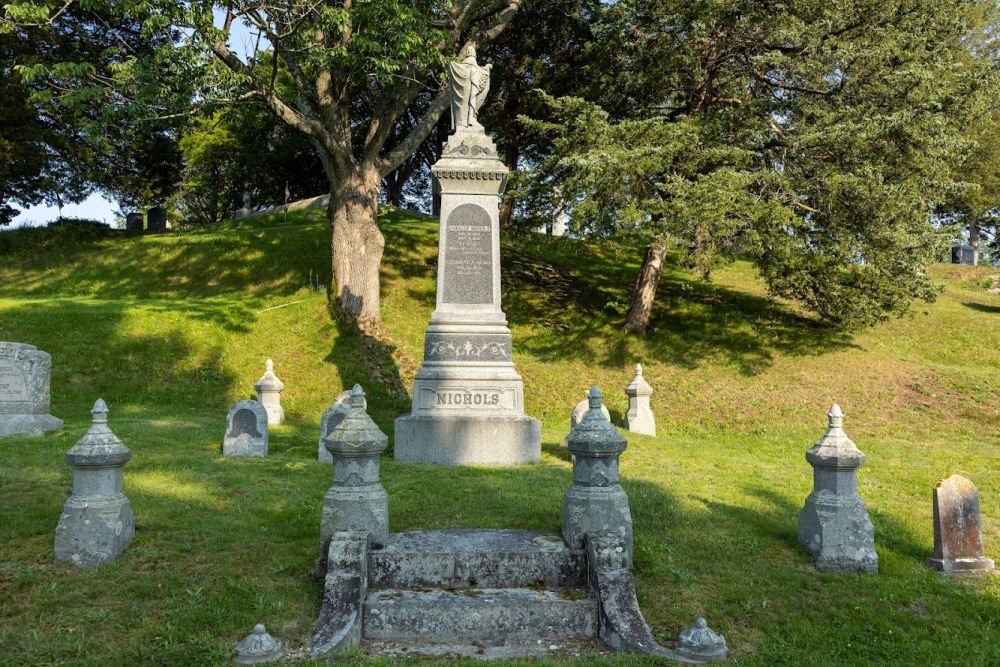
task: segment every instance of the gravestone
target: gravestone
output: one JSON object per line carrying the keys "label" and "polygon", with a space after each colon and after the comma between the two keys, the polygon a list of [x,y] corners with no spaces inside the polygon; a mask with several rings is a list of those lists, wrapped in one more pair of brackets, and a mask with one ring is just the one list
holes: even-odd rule
{"label": "gravestone", "polygon": [[[577,426],[589,410],[590,406],[589,397],[580,401],[575,407],[571,415],[570,422],[570,428],[571,430]],[[607,408],[602,403],[601,408],[601,414],[604,419],[609,422],[611,421],[610,413]]]}
{"label": "gravestone", "polygon": [[[320,430],[320,434],[318,446],[318,460],[322,462],[333,463],[333,457],[327,449],[325,444],[325,440],[331,429],[339,423],[347,412],[349,402],[352,394],[352,390],[345,390],[338,395],[333,404],[326,409],[321,417]],[[354,388],[360,388],[360,385],[356,384]],[[364,406],[367,410],[367,401]]]}
{"label": "gravestone", "polygon": [[284,423],[284,412],[280,402],[280,395],[284,388],[283,384],[274,372],[274,365],[272,359],[267,359],[264,373],[254,386],[258,396],[258,400],[267,412],[269,425],[279,425]]}
{"label": "gravestone", "polygon": [[964,244],[952,247],[952,263],[973,266],[978,263],[978,259],[976,250],[973,246]]}
{"label": "gravestone", "polygon": [[649,401],[653,391],[652,387],[643,378],[641,365],[636,363],[634,379],[624,388],[628,398],[628,410],[625,418],[626,426],[629,431],[652,436],[656,435],[655,419],[651,410]]}
{"label": "gravestone", "polygon": [[834,403],[828,414],[828,430],[805,455],[814,470],[814,487],[799,515],[798,543],[816,559],[816,569],[837,572],[877,572],[878,557],[874,548],[874,531],[864,503],[859,497],[857,487],[857,470],[864,464],[865,456],[846,435],[842,428],[843,414],[839,406]]}
{"label": "gravestone", "polygon": [[244,400],[236,403],[230,408],[227,419],[227,426],[224,438],[223,451],[223,456],[266,456],[268,452],[268,415],[264,408],[259,402],[252,400]]}
{"label": "gravestone", "polygon": [[143,231],[144,225],[144,215],[140,212],[133,212],[126,215],[125,222],[125,229],[128,231]]}
{"label": "gravestone", "polygon": [[58,430],[63,427],[63,421],[48,414],[50,407],[50,382],[52,363],[51,356],[29,344],[10,342],[0,342],[0,437],[15,436],[34,436]]}
{"label": "gravestone", "polygon": [[927,560],[930,566],[947,574],[979,574],[992,571],[995,563],[984,556],[978,493],[976,486],[969,480],[955,473],[947,479],[939,481],[933,490],[934,546],[934,557]]}
{"label": "gravestone", "polygon": [[113,561],[131,542],[134,536],[134,524],[130,504],[123,492],[122,469],[131,457],[131,452],[115,435],[107,425],[108,408],[103,400],[98,399],[92,409],[92,424],[89,430],[66,454],[66,460],[73,470],[72,494],[65,504],[56,529],[54,554],[56,560],[71,562],[78,565],[93,565]]}
{"label": "gravestone", "polygon": [[498,197],[509,171],[498,158],[495,145],[476,117],[489,88],[490,66],[479,67],[472,49],[461,63],[452,63],[450,70],[453,133],[449,138],[440,160],[431,168],[441,192],[441,204],[436,306],[426,330],[423,364],[414,381],[411,413],[396,419],[394,446],[396,460],[443,464],[511,464],[537,461],[540,457],[540,422],[524,414],[523,380],[513,366],[511,333],[501,307]]}
{"label": "gravestone", "polygon": [[147,210],[147,231],[153,232],[166,231],[167,229],[167,213],[165,208],[161,207],[154,207]]}

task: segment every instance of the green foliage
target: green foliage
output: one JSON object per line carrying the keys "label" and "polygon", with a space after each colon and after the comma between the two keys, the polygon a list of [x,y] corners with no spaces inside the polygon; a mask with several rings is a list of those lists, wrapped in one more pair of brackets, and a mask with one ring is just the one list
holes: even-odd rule
{"label": "green foliage", "polygon": [[932,300],[936,293],[925,268],[942,254],[942,240],[930,221],[934,207],[963,186],[955,169],[971,148],[962,124],[981,107],[970,103],[993,76],[991,60],[971,57],[969,41],[982,21],[996,18],[978,14],[979,5],[959,0],[831,3],[819,1],[773,6],[753,2],[637,0],[617,3],[602,19],[603,50],[612,73],[609,112],[581,99],[549,100],[550,114],[523,124],[553,143],[548,157],[514,193],[537,220],[548,219],[568,203],[576,230],[594,236],[614,235],[649,243],[666,242],[689,253],[691,264],[707,277],[717,262],[742,255],[753,259],[774,295],[798,300],[828,320],[846,325],[869,324],[903,313],[914,299]]}

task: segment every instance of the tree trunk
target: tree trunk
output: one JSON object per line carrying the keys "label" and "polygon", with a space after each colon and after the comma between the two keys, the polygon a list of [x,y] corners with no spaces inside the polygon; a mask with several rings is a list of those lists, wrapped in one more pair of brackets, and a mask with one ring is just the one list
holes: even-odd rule
{"label": "tree trunk", "polygon": [[328,213],[332,227],[331,239],[333,288],[338,307],[348,319],[355,320],[362,331],[372,334],[380,325],[380,287],[379,283],[380,265],[384,247],[384,238],[377,225],[377,208],[381,179],[378,169],[370,164],[355,168],[343,181],[332,183]]}
{"label": "tree trunk", "polygon": [[969,244],[972,248],[973,252],[973,266],[978,266],[979,256],[980,230],[979,225],[977,220],[971,219],[968,226],[969,232]]}
{"label": "tree trunk", "polygon": [[[515,137],[512,133],[505,150],[505,164],[510,171],[511,176],[517,170],[519,155],[519,146]],[[501,229],[508,229],[512,222],[514,210],[514,203],[512,197],[506,196],[502,200],[499,212],[499,225]]]}
{"label": "tree trunk", "polygon": [[648,329],[659,281],[661,276],[667,248],[665,243],[657,243],[650,246],[646,251],[631,297],[629,311],[626,318],[626,331],[638,335],[644,335]]}

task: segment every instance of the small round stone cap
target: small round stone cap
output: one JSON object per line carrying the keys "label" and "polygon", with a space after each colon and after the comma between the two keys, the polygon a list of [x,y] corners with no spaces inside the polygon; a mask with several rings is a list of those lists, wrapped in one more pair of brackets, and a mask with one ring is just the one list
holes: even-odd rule
{"label": "small round stone cap", "polygon": [[237,644],[234,649],[236,654],[235,663],[247,665],[254,664],[261,664],[275,661],[282,657],[284,651],[282,645],[269,634],[263,624],[254,625],[253,631]]}
{"label": "small round stone cap", "polygon": [[723,636],[709,628],[704,618],[697,617],[693,626],[679,632],[677,652],[682,657],[695,661],[716,661],[724,659],[727,653],[727,646]]}
{"label": "small round stone cap", "polygon": [[117,465],[124,465],[131,457],[131,452],[111,430],[108,425],[108,407],[105,401],[99,398],[95,403],[92,409],[92,424],[87,432],[66,454],[66,460],[69,465],[76,467],[99,467]]}
{"label": "small round stone cap", "polygon": [[600,389],[595,384],[588,394],[589,409],[582,419],[571,431],[566,440],[568,448],[573,454],[599,456],[610,456],[619,454],[627,448],[627,441],[610,422],[605,420],[602,413],[603,398]]}

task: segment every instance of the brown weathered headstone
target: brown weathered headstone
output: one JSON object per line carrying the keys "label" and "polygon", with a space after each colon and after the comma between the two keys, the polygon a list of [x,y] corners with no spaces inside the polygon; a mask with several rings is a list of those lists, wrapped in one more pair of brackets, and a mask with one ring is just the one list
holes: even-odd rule
{"label": "brown weathered headstone", "polygon": [[967,574],[988,572],[994,570],[994,561],[985,557],[982,540],[981,521],[977,487],[969,480],[956,474],[947,479],[939,481],[933,491],[934,537],[934,557],[927,560],[930,566],[947,574]]}

